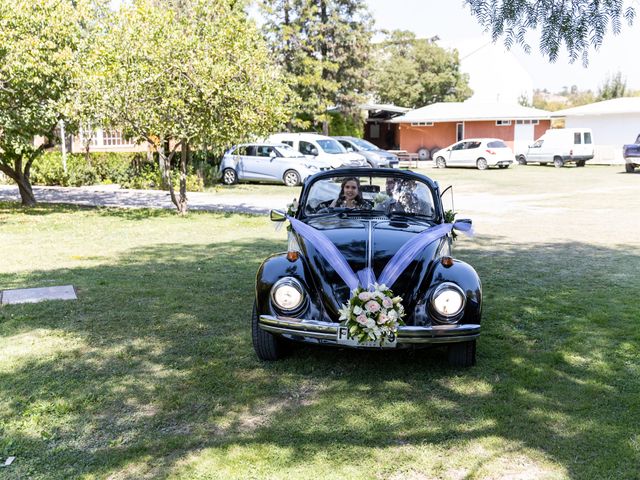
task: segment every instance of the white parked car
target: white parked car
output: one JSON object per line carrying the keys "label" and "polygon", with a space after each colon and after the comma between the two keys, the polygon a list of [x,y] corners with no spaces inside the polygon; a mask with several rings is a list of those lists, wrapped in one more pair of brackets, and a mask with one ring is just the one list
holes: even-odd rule
{"label": "white parked car", "polygon": [[262,181],[282,183],[288,186],[298,186],[308,177],[323,170],[331,170],[331,165],[327,162],[319,161],[311,162],[306,157],[285,144],[267,143],[254,143],[235,146],[226,152],[222,159],[220,169],[223,184],[236,184],[239,181]]}
{"label": "white parked car", "polygon": [[497,166],[500,168],[507,168],[510,164],[514,163],[515,157],[513,152],[503,140],[494,138],[475,138],[462,140],[436,152],[434,158],[436,167],[440,168],[444,168],[448,166],[469,166],[484,170],[491,166]]}
{"label": "white parked car", "polygon": [[369,165],[363,156],[353,152],[349,152],[335,139],[327,136],[311,133],[278,133],[268,137],[267,141],[277,143],[283,143],[290,146],[314,162],[319,161],[329,162],[332,168],[349,167],[368,167]]}

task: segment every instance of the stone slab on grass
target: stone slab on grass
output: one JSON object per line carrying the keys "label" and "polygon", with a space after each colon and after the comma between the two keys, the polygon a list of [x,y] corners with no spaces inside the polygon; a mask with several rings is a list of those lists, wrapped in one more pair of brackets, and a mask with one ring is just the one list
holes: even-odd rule
{"label": "stone slab on grass", "polygon": [[66,285],[64,286],[59,286],[38,288],[34,288],[7,290],[0,292],[0,304],[11,304],[34,303],[47,300],[76,300],[77,298],[73,285]]}

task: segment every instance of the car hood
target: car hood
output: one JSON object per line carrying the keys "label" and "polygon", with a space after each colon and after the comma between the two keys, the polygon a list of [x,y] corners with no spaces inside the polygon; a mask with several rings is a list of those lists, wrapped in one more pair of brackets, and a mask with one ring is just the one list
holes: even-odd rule
{"label": "car hood", "polygon": [[[341,218],[337,215],[312,219],[306,223],[322,232],[339,250],[355,273],[367,267],[369,256],[376,280],[381,274],[383,269],[400,247],[417,234],[430,227],[427,223],[399,220],[375,219]],[[296,239],[300,247],[301,252],[307,260],[317,292],[323,300],[323,304],[333,318],[337,318],[337,309],[349,300],[350,290],[331,265],[317,250],[313,244],[296,234]],[[423,250],[416,260],[412,262],[393,285],[388,285],[396,295],[402,295],[404,307],[411,311],[418,299],[423,279],[428,272],[438,249],[440,241],[434,241]]]}
{"label": "car hood", "polygon": [[327,154],[327,156],[323,158],[331,162],[331,163],[334,168],[338,168],[344,166],[352,166],[356,167],[361,166],[366,166],[367,164],[365,159],[362,155],[355,153],[349,152],[347,153]]}

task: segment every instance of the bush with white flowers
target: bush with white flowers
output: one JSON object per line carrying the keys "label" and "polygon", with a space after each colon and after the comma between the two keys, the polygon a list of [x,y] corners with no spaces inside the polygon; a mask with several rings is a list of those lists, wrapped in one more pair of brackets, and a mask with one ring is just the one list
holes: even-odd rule
{"label": "bush with white flowers", "polygon": [[405,315],[402,298],[398,296],[394,297],[392,291],[385,285],[376,283],[367,290],[360,287],[354,291],[348,303],[339,310],[340,314],[339,320],[348,327],[350,337],[357,339],[361,343],[371,341],[377,341],[381,344],[392,334],[396,333],[399,325],[405,325],[401,318]]}

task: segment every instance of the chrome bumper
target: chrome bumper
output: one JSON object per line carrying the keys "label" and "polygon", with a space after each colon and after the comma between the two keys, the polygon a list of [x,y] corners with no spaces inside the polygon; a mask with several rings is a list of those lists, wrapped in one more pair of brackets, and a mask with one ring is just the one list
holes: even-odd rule
{"label": "chrome bumper", "polygon": [[[462,342],[479,338],[481,325],[475,324],[465,324],[463,325],[439,325],[418,327],[414,326],[399,326],[397,334],[397,341],[398,345],[433,344],[440,344]],[[265,315],[260,315],[258,324],[263,330],[276,334],[319,340],[323,343],[336,343],[338,323]]]}

